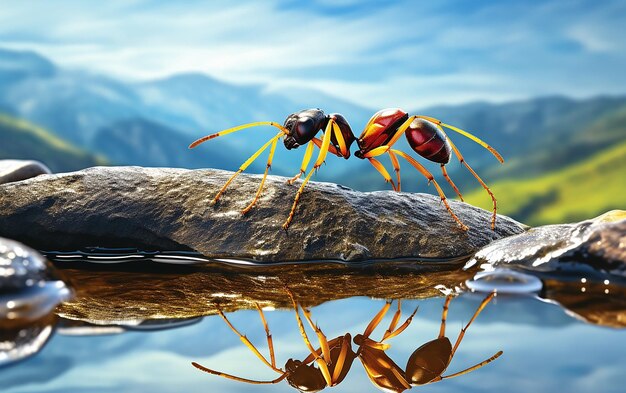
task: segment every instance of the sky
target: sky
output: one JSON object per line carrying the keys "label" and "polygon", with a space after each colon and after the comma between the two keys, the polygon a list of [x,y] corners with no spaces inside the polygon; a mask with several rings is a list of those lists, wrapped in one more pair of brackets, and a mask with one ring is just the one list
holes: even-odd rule
{"label": "sky", "polygon": [[61,66],[101,73],[128,80],[147,80],[184,72],[201,72],[230,83],[263,85],[268,91],[298,88],[312,88],[374,109],[386,107],[416,108],[440,104],[457,104],[472,101],[500,102],[537,96],[559,94],[582,98],[602,94],[626,94],[626,2],[622,0],[506,1],[413,1],[329,0],[303,1],[293,0],[185,2],[134,0],[97,2],[70,0],[44,1],[18,1],[0,0],[0,47],[34,50],[50,58]]}

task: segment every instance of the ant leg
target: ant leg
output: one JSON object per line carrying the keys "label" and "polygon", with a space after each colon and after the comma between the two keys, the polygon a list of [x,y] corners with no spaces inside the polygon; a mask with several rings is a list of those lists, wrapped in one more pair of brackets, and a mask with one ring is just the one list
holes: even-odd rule
{"label": "ant leg", "polygon": [[261,381],[248,379],[239,377],[221,372],[210,369],[203,366],[195,362],[190,363],[198,369],[205,372],[210,374],[215,375],[229,379],[235,380],[240,382],[244,382],[252,384],[273,384],[277,383],[281,381],[288,375],[285,371],[282,375],[276,379],[269,381]]}
{"label": "ant leg", "polygon": [[444,123],[439,120],[435,118],[420,115],[416,117],[429,121],[439,126],[442,126],[461,134],[466,137],[472,140],[491,152],[501,164],[505,161],[500,154],[492,147],[477,137],[457,127]]}
{"label": "ant leg", "polygon": [[395,328],[396,327],[400,317],[401,317],[401,300],[397,300],[397,310],[394,314],[388,328],[384,334],[382,339],[381,342],[385,340],[385,339]]}
{"label": "ant leg", "polygon": [[300,172],[292,178],[288,180],[287,179],[287,183],[291,185],[305,173],[312,155],[314,148],[314,143],[310,142],[309,142],[306,149],[302,162],[300,169]]}
{"label": "ant leg", "polygon": [[397,180],[396,187],[396,191],[400,192],[401,190],[400,166],[399,162],[395,154],[390,150],[388,152],[392,165],[393,166],[396,173]]}
{"label": "ant leg", "polygon": [[368,338],[385,316],[391,305],[391,301],[386,301],[385,305],[382,308],[373,318],[368,325],[365,330],[363,334],[364,338]]}
{"label": "ant leg", "polygon": [[246,336],[241,334],[231,323],[220,309],[218,308],[218,312],[220,316],[224,320],[234,333],[238,335],[240,339],[259,359],[269,367],[275,371],[279,373],[283,373],[283,370],[276,367],[269,362],[267,360],[259,351],[249,340]]}
{"label": "ant leg", "polygon": [[326,362],[320,355],[313,347],[309,339],[299,314],[298,304],[295,299],[293,294],[289,288],[285,287],[294,307],[297,323],[302,337],[311,354],[314,358],[318,365],[327,384],[331,386],[332,380],[328,366]]}
{"label": "ant leg", "polygon": [[[331,144],[329,144],[328,148],[328,152],[335,155],[339,157],[341,157],[341,153]],[[319,148],[321,148],[323,143],[324,142],[320,139],[316,137],[313,137],[311,141]]]}
{"label": "ant leg", "polygon": [[396,324],[400,316],[400,301],[398,301],[398,310],[394,316],[394,321],[392,319],[393,327],[391,323],[389,329],[385,333],[381,341],[381,343],[398,335],[402,333],[410,324],[412,320],[418,309],[418,306],[407,319],[401,326],[394,330]]}
{"label": "ant leg", "polygon": [[254,303],[260,315],[266,334],[270,356],[271,363],[274,367],[276,366],[274,349],[272,336],[269,329],[268,325],[261,307],[260,307],[258,303]]}
{"label": "ant leg", "polygon": [[305,186],[308,182],[314,172],[321,166],[324,161],[329,150],[330,141],[332,132],[331,131],[331,126],[336,123],[332,119],[328,121],[328,125],[326,128],[318,156],[312,170],[309,173],[301,185],[297,192],[290,212],[288,217],[283,225],[283,229],[287,229],[292,221],[297,205]]}
{"label": "ant leg", "polygon": [[469,373],[470,372],[482,367],[486,365],[499,357],[503,354],[503,351],[500,351],[495,354],[489,358],[473,366],[459,372],[445,376],[439,376],[427,383],[432,383],[440,381],[443,379],[447,379],[452,378]]}
{"label": "ant leg", "polygon": [[445,332],[447,316],[449,307],[449,305],[453,297],[452,295],[448,295],[445,300],[443,307],[442,316],[439,335],[438,338],[441,338],[445,336]]}
{"label": "ant leg", "polygon": [[493,210],[491,224],[491,228],[495,230],[495,225],[497,214],[497,201],[494,194],[484,182],[478,175],[469,165],[464,158],[458,149],[450,139],[451,138],[447,138],[456,156],[460,163],[464,165],[468,170],[477,180],[490,196],[492,200],[493,206]]}
{"label": "ant leg", "polygon": [[445,168],[445,164],[441,164],[441,167],[442,173],[447,182],[451,185],[455,192],[459,197],[461,201],[464,201],[463,197],[459,190],[455,184],[449,176],[446,169]]}
{"label": "ant leg", "polygon": [[343,339],[339,355],[335,364],[333,373],[331,378],[332,380],[332,384],[328,386],[334,386],[337,382],[340,377],[344,367],[346,358],[347,358],[348,351],[351,347],[351,341],[350,334],[346,333],[343,337]]}
{"label": "ant leg", "polygon": [[[318,348],[315,352],[315,354],[310,354],[301,362],[304,364],[308,364],[312,362],[314,360],[321,356],[322,352],[321,348]],[[343,337],[338,337],[328,341],[329,348],[335,345],[338,340],[342,338]]]}
{"label": "ant leg", "polygon": [[344,137],[335,121],[333,118],[332,130],[338,145],[339,145],[339,151],[341,156],[343,157],[347,157],[348,153],[349,153],[348,148],[346,145]]}
{"label": "ant leg", "polygon": [[495,292],[490,293],[481,303],[470,320],[464,328],[462,328],[460,333],[452,349],[450,357],[450,362],[454,355],[464,336],[466,331],[472,323],[489,302],[492,300],[495,295]]}
{"label": "ant leg", "polygon": [[265,181],[269,171],[271,167],[272,160],[274,155],[278,139],[274,139],[271,146],[267,164],[266,163],[266,168],[262,179],[257,192],[254,198],[247,207],[240,212],[245,215],[247,213],[254,207],[262,192]]}
{"label": "ant leg", "polygon": [[368,160],[375,169],[382,175],[385,180],[386,183],[391,183],[392,187],[394,191],[397,191],[396,185],[394,183],[389,174],[385,168],[379,161],[374,158],[369,157]]}
{"label": "ant leg", "polygon": [[326,337],[322,331],[317,324],[314,324],[311,318],[311,313],[309,309],[301,307],[306,319],[311,327],[315,332],[318,337],[318,339],[322,353],[324,359],[327,363],[330,362],[330,350],[328,342]]}
{"label": "ant leg", "polygon": [[255,122],[242,125],[221,131],[198,139],[189,145],[189,149],[195,148],[197,146],[207,141],[215,138],[221,136],[241,130],[247,128],[258,126],[268,125],[273,126],[281,130],[281,134],[289,135],[289,131],[285,128],[279,124],[274,122]]}
{"label": "ant leg", "polygon": [[261,153],[282,136],[284,135],[284,132],[279,133],[268,141],[247,160],[243,163],[240,167],[228,180],[222,187],[212,201],[211,204],[215,204],[217,202],[228,186],[232,181],[237,176],[247,168],[252,162],[256,160]]}
{"label": "ant leg", "polygon": [[405,159],[423,175],[431,182],[433,183],[444,205],[453,219],[458,223],[462,230],[466,231],[469,229],[454,213],[448,203],[445,195],[443,191],[430,172],[412,157],[409,155],[399,150],[392,149],[393,153],[397,154],[401,156]]}

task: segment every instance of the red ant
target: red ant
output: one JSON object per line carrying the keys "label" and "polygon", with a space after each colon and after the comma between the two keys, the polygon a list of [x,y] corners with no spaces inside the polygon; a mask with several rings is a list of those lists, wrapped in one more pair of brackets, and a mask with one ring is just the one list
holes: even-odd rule
{"label": "red ant", "polygon": [[[497,207],[495,195],[465,160],[458,149],[447,136],[443,127],[461,134],[486,148],[502,163],[504,159],[496,150],[477,137],[463,130],[434,118],[420,115],[409,116],[405,111],[396,108],[382,110],[373,115],[357,140],[348,122],[342,115],[335,113],[326,116],[321,109],[308,109],[289,115],[282,126],[274,122],[255,122],[242,125],[200,138],[188,147],[193,148],[208,140],[250,127],[267,125],[276,127],[281,131],[268,141],[247,160],[240,167],[228,180],[219,191],[211,203],[215,204],[235,177],[242,172],[264,151],[270,146],[270,151],[266,169],[255,197],[246,208],[241,211],[244,215],[253,208],[261,194],[279,138],[284,137],[284,145],[289,150],[307,144],[299,173],[287,181],[290,185],[305,174],[315,146],[320,149],[312,170],[305,178],[297,192],[289,215],[282,227],[287,229],[293,218],[297,204],[307,182],[323,163],[328,152],[347,159],[350,157],[350,146],[356,139],[359,150],[355,152],[355,156],[361,159],[367,159],[392,187],[396,192],[401,190],[399,155],[433,183],[444,205],[452,217],[464,231],[469,229],[454,213],[448,204],[445,194],[430,172],[416,160],[405,152],[391,148],[404,133],[411,148],[422,157],[440,164],[443,176],[463,202],[462,195],[446,171],[445,166],[450,160],[451,151],[478,181],[490,196],[493,202],[493,213],[490,228],[495,229]],[[382,164],[375,157],[387,153],[396,173],[397,185]],[[321,140],[315,136],[323,130],[324,134]]]}
{"label": "red ant", "polygon": [[[369,378],[376,387],[384,391],[401,392],[414,386],[437,382],[465,374],[484,366],[502,355],[502,351],[479,363],[466,369],[446,376],[442,375],[450,363],[468,328],[493,297],[493,293],[486,297],[479,306],[470,320],[461,331],[453,348],[445,333],[445,328],[448,309],[452,296],[446,298],[443,309],[441,326],[438,338],[428,342],[416,349],[410,357],[404,370],[397,365],[385,352],[390,346],[383,342],[402,333],[410,324],[417,311],[417,307],[403,324],[397,327],[401,314],[401,305],[398,299],[398,308],[381,340],[375,341],[369,337],[383,319],[393,302],[388,301],[369,323],[363,334],[357,334],[353,341],[358,347],[356,352],[352,349],[350,332],[329,341],[319,327],[313,323],[310,311],[297,303],[291,291],[286,289],[293,304],[300,333],[310,353],[303,361],[290,359],[285,364],[285,370],[276,367],[272,337],[260,305],[256,304],[266,333],[271,362],[266,359],[252,343],[233,326],[219,308],[218,313],[249,349],[270,368],[281,375],[277,379],[263,381],[248,379],[213,370],[194,362],[191,363],[196,368],[207,373],[242,382],[253,384],[275,384],[285,379],[292,387],[304,392],[316,392],[325,388],[336,386],[344,380],[355,359],[359,358]],[[316,349],[311,344],[299,314],[301,307],[306,319],[318,337],[320,347]]]}

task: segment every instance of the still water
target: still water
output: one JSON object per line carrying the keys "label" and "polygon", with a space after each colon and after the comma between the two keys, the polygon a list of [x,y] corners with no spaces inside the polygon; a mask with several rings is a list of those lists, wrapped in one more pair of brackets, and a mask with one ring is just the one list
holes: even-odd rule
{"label": "still water", "polygon": [[[385,298],[405,298],[401,303],[403,313],[398,325],[419,305],[418,311],[409,327],[397,336],[387,341],[391,346],[386,352],[402,369],[415,349],[438,336],[446,288],[456,287],[462,293],[451,301],[445,333],[453,342],[485,296],[451,284],[455,280],[445,273],[421,272],[367,273],[328,269],[299,272],[289,266],[290,272],[262,274],[190,268],[186,271],[166,270],[157,274],[115,269],[89,272],[67,269],[66,273],[76,288],[77,298],[56,311],[60,316],[51,338],[38,354],[0,369],[0,391],[8,393],[43,392],[198,392],[213,391],[236,392],[295,392],[284,380],[274,385],[252,385],[201,372],[191,365],[192,360],[215,370],[249,379],[270,380],[279,376],[250,351],[215,311],[217,303],[232,324],[269,359],[268,342],[255,302],[263,308],[275,347],[277,367],[283,367],[288,358],[303,360],[310,353],[301,336],[289,298],[273,279],[293,285],[297,300],[310,308],[313,319],[329,339],[349,333],[353,336],[364,331],[374,316],[385,304]],[[465,369],[503,351],[501,357],[473,372],[433,384],[412,388],[435,392],[624,392],[626,388],[626,329],[620,328],[622,314],[613,310],[611,322],[602,324],[582,321],[580,308],[590,315],[587,298],[577,298],[572,311],[534,295],[508,295],[499,294],[485,308],[468,330],[445,375]],[[357,357],[345,379],[337,386],[327,389],[337,392],[372,392],[379,391],[370,381]],[[380,340],[397,308],[395,300],[386,316],[370,337]],[[304,320],[308,334],[315,348],[319,346],[316,335]],[[617,295],[601,292],[608,304]],[[210,292],[195,289],[198,281]],[[446,284],[432,289],[436,281]],[[162,294],[151,298],[146,293]]]}

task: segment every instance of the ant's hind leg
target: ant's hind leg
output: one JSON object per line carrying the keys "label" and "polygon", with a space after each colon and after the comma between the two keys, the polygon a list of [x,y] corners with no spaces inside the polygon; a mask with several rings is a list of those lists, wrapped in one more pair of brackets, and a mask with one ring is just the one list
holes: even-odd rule
{"label": "ant's hind leg", "polygon": [[470,230],[454,213],[451,208],[443,191],[430,172],[422,165],[412,157],[404,152],[400,151],[401,150],[392,149],[393,153],[399,155],[405,159],[434,185],[441,199],[441,200],[448,212],[461,228],[461,229],[465,231]]}
{"label": "ant's hind leg", "polygon": [[453,347],[451,352],[450,359],[452,359],[466,332],[469,327],[481,312],[486,306],[493,298],[495,296],[495,292],[493,292],[484,299],[476,310],[469,322],[462,329]]}
{"label": "ant's hind leg", "polygon": [[243,378],[210,369],[195,362],[192,362],[192,365],[196,368],[204,372],[214,375],[237,381],[242,382],[253,384],[274,384],[279,382],[283,380],[288,374],[285,372],[279,377],[273,380],[268,381],[264,381],[254,380]]}
{"label": "ant's hind leg", "polygon": [[[493,193],[482,179],[478,175],[469,165],[464,158],[458,149],[450,139],[446,136],[455,155],[461,164],[465,166],[467,169],[476,179],[486,191],[492,199],[493,209],[492,217],[491,222],[491,228],[495,230],[495,225],[497,214],[497,201]],[[441,127],[439,127],[442,131]]]}
{"label": "ant's hind leg", "polygon": [[449,308],[449,305],[453,297],[452,295],[448,295],[445,300],[443,307],[441,322],[439,335],[438,338],[441,338],[445,336],[445,332],[447,316]]}
{"label": "ant's hind leg", "polygon": [[441,167],[442,173],[447,182],[449,183],[459,197],[461,201],[464,201],[463,197],[461,193],[455,184],[449,176],[446,169],[445,168],[445,164],[441,164]]}

